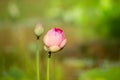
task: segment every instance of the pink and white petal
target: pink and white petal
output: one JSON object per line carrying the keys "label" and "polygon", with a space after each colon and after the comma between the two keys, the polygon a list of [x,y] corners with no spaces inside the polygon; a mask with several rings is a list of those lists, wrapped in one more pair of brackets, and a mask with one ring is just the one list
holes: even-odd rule
{"label": "pink and white petal", "polygon": [[49,46],[48,47],[52,46],[59,45],[60,41],[59,40],[56,36],[53,35],[49,36],[46,35],[44,38],[44,41],[45,45]]}
{"label": "pink and white petal", "polygon": [[67,41],[67,39],[64,39],[60,45],[59,44],[60,48],[63,48],[65,45]]}
{"label": "pink and white petal", "polygon": [[49,51],[48,47],[44,46],[44,49],[47,51]]}
{"label": "pink and white petal", "polygon": [[58,46],[52,46],[48,49],[52,52],[56,52],[60,50],[60,47]]}

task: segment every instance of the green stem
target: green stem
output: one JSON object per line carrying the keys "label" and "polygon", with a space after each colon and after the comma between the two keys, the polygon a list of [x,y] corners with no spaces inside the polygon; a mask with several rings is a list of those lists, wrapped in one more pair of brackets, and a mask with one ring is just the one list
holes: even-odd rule
{"label": "green stem", "polygon": [[51,56],[51,52],[48,52],[47,65],[47,80],[50,80],[50,62]]}
{"label": "green stem", "polygon": [[40,72],[39,74],[40,69],[38,68],[40,68],[39,63],[39,38],[37,38],[37,44],[35,45],[37,45],[36,58],[36,62],[37,74],[37,80],[40,80],[40,74],[39,76]]}

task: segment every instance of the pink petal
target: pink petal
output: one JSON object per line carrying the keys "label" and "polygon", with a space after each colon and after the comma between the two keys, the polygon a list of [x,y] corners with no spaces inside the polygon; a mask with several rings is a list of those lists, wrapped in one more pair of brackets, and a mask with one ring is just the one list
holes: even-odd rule
{"label": "pink petal", "polygon": [[61,47],[59,48],[63,48],[65,45],[67,41],[67,39],[64,39],[59,46]]}

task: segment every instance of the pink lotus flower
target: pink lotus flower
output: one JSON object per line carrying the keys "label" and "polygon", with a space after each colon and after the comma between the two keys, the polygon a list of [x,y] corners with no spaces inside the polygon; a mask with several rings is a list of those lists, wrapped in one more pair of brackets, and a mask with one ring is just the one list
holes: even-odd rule
{"label": "pink lotus flower", "polygon": [[44,47],[46,51],[56,52],[62,49],[65,45],[67,41],[64,35],[64,34],[63,30],[62,30],[58,28],[52,28],[52,29],[48,31],[44,38],[44,41],[45,47]]}

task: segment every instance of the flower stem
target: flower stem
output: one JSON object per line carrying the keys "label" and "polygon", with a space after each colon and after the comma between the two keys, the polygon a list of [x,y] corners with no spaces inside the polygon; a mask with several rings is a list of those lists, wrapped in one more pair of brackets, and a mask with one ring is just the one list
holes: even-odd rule
{"label": "flower stem", "polygon": [[37,80],[40,80],[40,74],[39,76],[40,72],[39,74],[40,69],[38,68],[40,68],[39,63],[39,38],[37,36],[37,42],[36,47],[37,45],[36,56],[36,62],[37,74]]}
{"label": "flower stem", "polygon": [[50,62],[51,56],[51,52],[48,52],[47,65],[47,80],[50,80]]}

